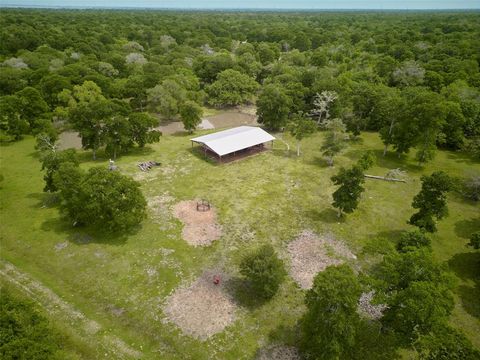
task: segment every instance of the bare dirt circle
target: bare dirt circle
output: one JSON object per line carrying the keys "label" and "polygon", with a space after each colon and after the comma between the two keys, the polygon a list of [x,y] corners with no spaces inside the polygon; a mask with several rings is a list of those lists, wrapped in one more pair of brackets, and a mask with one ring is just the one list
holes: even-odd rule
{"label": "bare dirt circle", "polygon": [[[164,308],[164,312],[168,320],[178,326],[184,334],[197,338],[201,340],[205,340],[211,336],[222,331],[229,325],[234,322],[237,306],[226,288],[226,283],[228,280],[228,276],[219,270],[207,270],[195,281],[189,287],[180,287],[173,294],[167,298],[166,304]],[[213,283],[217,276],[220,280],[217,284]]]}
{"label": "bare dirt circle", "polygon": [[220,238],[222,234],[222,228],[216,221],[216,210],[212,207],[207,211],[197,211],[197,200],[189,200],[187,201],[183,201],[175,205],[173,211],[174,216],[184,223],[184,227],[182,231],[182,236],[184,240],[191,245],[196,246],[208,246],[214,241]]}

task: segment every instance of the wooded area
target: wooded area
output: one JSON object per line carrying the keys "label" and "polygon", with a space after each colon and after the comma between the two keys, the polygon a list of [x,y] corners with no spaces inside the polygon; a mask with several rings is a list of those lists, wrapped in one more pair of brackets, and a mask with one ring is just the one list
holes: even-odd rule
{"label": "wooded area", "polygon": [[142,112],[157,113],[167,119],[182,117],[188,130],[197,125],[202,113],[197,105],[228,106],[256,101],[259,121],[271,129],[284,128],[297,114],[310,115],[320,124],[335,118],[341,119],[350,133],[366,130],[379,132],[386,148],[392,146],[399,155],[417,147],[417,160],[421,163],[431,160],[437,146],[450,149],[466,149],[479,155],[480,118],[479,91],[479,13],[473,12],[407,13],[277,13],[191,13],[151,11],[65,10],[49,11],[4,9],[1,14],[0,61],[3,67],[0,76],[1,141],[16,140],[26,133],[55,135],[55,130],[67,125],[79,132],[85,149],[96,150],[104,145],[111,156],[126,152],[134,146],[158,140],[158,134],[149,130],[156,121]]}
{"label": "wooded area", "polygon": [[[61,359],[254,359],[258,360],[339,359],[478,359],[480,342],[479,262],[480,252],[480,12],[362,12],[248,12],[2,9],[0,16],[0,190],[1,194],[0,325],[2,358]],[[246,158],[239,155],[220,165],[191,148],[192,132],[209,133],[209,129],[233,126],[228,117],[241,111],[249,111],[249,120],[273,133],[280,145]],[[61,149],[58,138],[63,132],[79,136],[82,147]],[[181,121],[185,130],[162,134],[160,125]],[[220,115],[215,126],[199,127],[206,113]]]}

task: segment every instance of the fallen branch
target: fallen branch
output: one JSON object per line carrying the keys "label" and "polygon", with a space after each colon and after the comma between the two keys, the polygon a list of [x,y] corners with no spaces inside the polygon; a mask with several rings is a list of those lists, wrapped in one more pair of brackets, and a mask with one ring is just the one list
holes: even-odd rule
{"label": "fallen branch", "polygon": [[402,179],[391,178],[379,176],[369,175],[365,174],[364,176],[368,178],[383,180],[387,181],[400,182],[406,183],[406,180]]}

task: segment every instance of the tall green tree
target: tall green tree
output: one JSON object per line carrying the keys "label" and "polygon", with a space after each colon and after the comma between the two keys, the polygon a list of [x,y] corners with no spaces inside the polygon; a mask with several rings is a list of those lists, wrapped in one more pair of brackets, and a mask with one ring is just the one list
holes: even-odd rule
{"label": "tall green tree", "polygon": [[54,176],[57,172],[62,164],[67,163],[73,164],[71,165],[78,168],[79,162],[76,151],[75,149],[65,149],[67,150],[59,151],[51,150],[43,153],[41,159],[42,164],[42,168],[45,172],[44,178],[45,182],[44,192],[54,192],[58,190],[54,182]]}
{"label": "tall green tree", "polygon": [[196,102],[192,101],[187,101],[180,107],[180,115],[185,129],[191,134],[201,122],[203,111],[202,107],[197,104]]}
{"label": "tall green tree", "polygon": [[242,104],[252,100],[259,85],[252,77],[232,69],[228,69],[218,74],[214,83],[206,87],[206,91],[209,96],[209,101],[212,105],[219,106],[230,106]]}
{"label": "tall green tree", "polygon": [[420,360],[475,360],[480,358],[480,351],[474,347],[468,338],[466,337],[459,331],[446,324],[435,326],[429,333],[428,333],[419,337],[419,339],[415,342],[414,347]]}
{"label": "tall green tree", "polygon": [[332,177],[331,179],[334,184],[339,186],[337,190],[333,194],[333,206],[338,209],[338,215],[339,217],[346,213],[351,213],[358,207],[359,199],[363,191],[364,176],[363,169],[358,166],[354,166],[349,169],[341,168],[338,174]]}
{"label": "tall green tree", "polygon": [[326,131],[324,140],[321,149],[323,150],[323,154],[327,157],[327,161],[330,166],[333,166],[334,162],[334,157],[344,149],[346,145],[346,141],[348,138],[346,131],[346,127],[341,119],[326,120],[325,127]]}
{"label": "tall green tree", "polygon": [[416,160],[421,164],[429,161],[433,158],[435,153],[437,140],[445,120],[446,113],[443,98],[438,94],[423,88],[407,88],[401,93],[404,99],[402,107],[399,111],[399,120],[396,124],[391,141],[398,154],[408,153],[411,148],[417,146]]}
{"label": "tall green tree", "polygon": [[90,168],[86,174],[73,166],[70,162],[61,166],[54,176],[54,184],[60,190],[61,206],[62,211],[70,218],[73,224],[97,227],[115,233],[128,230],[135,226],[139,225],[146,215],[146,201],[140,190],[140,185],[132,179],[118,172],[98,167]]}
{"label": "tall green tree", "polygon": [[166,79],[161,84],[147,90],[147,102],[151,111],[157,112],[165,117],[165,118],[170,119],[174,118],[179,112],[181,106],[184,102],[186,100],[187,94],[186,90],[174,80]]}
{"label": "tall green tree", "polygon": [[141,112],[135,112],[130,114],[128,118],[131,128],[131,139],[142,149],[146,144],[158,142],[160,140],[161,132],[152,128],[156,127],[158,124],[158,120],[152,116],[147,113]]}
{"label": "tall green tree", "polygon": [[62,337],[52,326],[44,315],[40,313],[34,303],[21,298],[6,287],[1,287],[0,292],[0,337],[2,340],[0,343],[0,354],[3,359],[36,359],[40,360],[57,359],[62,358],[61,347]]}
{"label": "tall green tree", "polygon": [[287,124],[286,128],[291,135],[296,139],[297,143],[297,156],[300,156],[300,145],[302,140],[315,132],[317,128],[317,124],[312,120],[306,117],[302,113],[298,113],[293,116]]}
{"label": "tall green tree", "polygon": [[254,250],[246,254],[242,259],[240,266],[240,273],[245,276],[252,288],[256,296],[265,299],[270,299],[275,295],[286,274],[282,260],[279,259],[273,247],[269,244],[265,244]]}
{"label": "tall green tree", "polygon": [[362,290],[356,274],[345,264],[338,266],[330,266],[324,271],[317,274],[313,282],[313,286],[307,293],[305,299],[307,310],[301,321],[301,347],[309,359],[341,359],[352,358],[355,348],[355,339],[357,334],[360,318],[357,312],[357,305]]}
{"label": "tall green tree", "polygon": [[25,120],[29,122],[31,128],[34,128],[35,121],[39,118],[44,116],[49,110],[48,104],[44,100],[40,92],[36,88],[30,87],[26,87],[15,94],[20,100],[21,117]]}
{"label": "tall green tree", "polygon": [[100,87],[91,81],[86,81],[81,85],[74,86],[73,91],[66,89],[59,94],[59,97],[64,106],[65,111],[74,130],[77,130],[82,140],[82,148],[93,150],[93,159],[96,159],[96,154],[98,149],[103,146],[105,141],[103,129],[105,119],[109,117],[113,114],[113,110],[112,103],[103,96]]}
{"label": "tall green tree", "polygon": [[132,132],[132,128],[130,123],[128,119],[121,115],[116,115],[109,117],[105,120],[104,125],[102,131],[104,139],[106,153],[110,156],[115,160],[117,157],[117,155],[125,152],[133,146]]}
{"label": "tall green tree", "polygon": [[447,200],[447,194],[452,188],[452,180],[444,171],[437,171],[428,176],[421,176],[422,186],[421,191],[415,196],[411,206],[419,211],[410,217],[409,223],[418,227],[428,232],[436,232],[436,221],[441,219],[448,215]]}
{"label": "tall green tree", "polygon": [[29,122],[22,117],[21,108],[21,102],[19,98],[15,95],[8,95],[0,98],[0,130],[6,135],[5,137],[6,139],[17,140],[21,139],[24,134],[28,133],[30,126]]}
{"label": "tall green tree", "polygon": [[392,328],[399,333],[403,335],[411,341],[415,341],[419,334],[425,334],[432,330],[437,325],[446,323],[447,319],[453,309],[454,305],[453,295],[449,287],[437,284],[429,281],[415,281],[406,288],[394,295],[388,304],[388,307],[382,319],[383,324]]}
{"label": "tall green tree", "polygon": [[290,108],[292,104],[290,97],[285,92],[282,88],[276,85],[271,84],[263,87],[256,102],[257,108],[258,122],[264,125],[269,129],[274,130],[278,130],[282,128],[286,125],[290,111]]}

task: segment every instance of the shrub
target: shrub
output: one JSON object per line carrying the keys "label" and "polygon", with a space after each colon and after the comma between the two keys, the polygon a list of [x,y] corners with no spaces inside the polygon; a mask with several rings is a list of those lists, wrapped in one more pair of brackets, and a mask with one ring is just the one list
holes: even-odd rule
{"label": "shrub", "polygon": [[10,359],[29,359],[44,360],[57,358],[59,348],[60,336],[53,329],[46,318],[36,310],[33,303],[21,299],[16,296],[7,288],[0,288],[0,358],[7,360]]}
{"label": "shrub", "polygon": [[286,274],[283,263],[278,257],[271,245],[265,244],[244,256],[240,265],[240,273],[247,278],[256,294],[265,299],[270,299],[275,295]]}
{"label": "shrub", "polygon": [[399,242],[397,245],[397,250],[400,252],[406,252],[415,248],[419,248],[423,247],[430,248],[431,246],[431,241],[423,231],[417,230],[407,232],[403,233]]}
{"label": "shrub", "polygon": [[470,238],[470,241],[468,245],[473,247],[475,249],[480,249],[480,231],[476,231],[478,232],[473,233]]}

